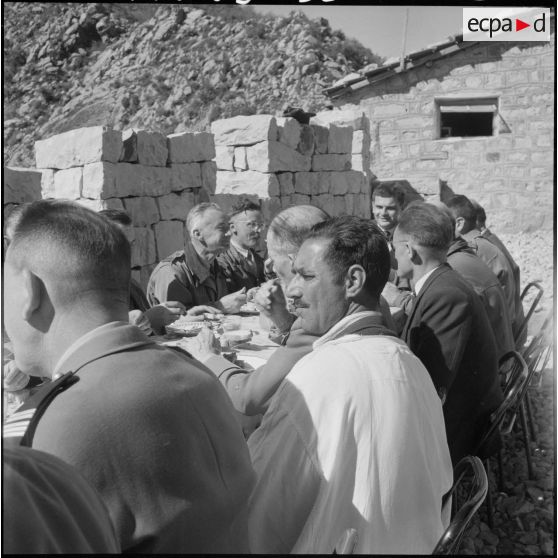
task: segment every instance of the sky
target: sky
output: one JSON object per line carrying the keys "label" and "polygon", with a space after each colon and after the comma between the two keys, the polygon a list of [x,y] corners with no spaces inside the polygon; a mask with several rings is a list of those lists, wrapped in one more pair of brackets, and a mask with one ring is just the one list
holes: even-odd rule
{"label": "sky", "polygon": [[[403,45],[403,34],[406,6],[368,6],[326,5],[300,6],[295,4],[285,5],[264,5],[253,2],[249,4],[258,12],[286,16],[293,10],[300,10],[312,19],[323,17],[328,20],[332,29],[341,29],[347,37],[356,39],[375,53],[387,58],[400,56]],[[405,53],[412,52],[462,32],[462,7],[450,6],[410,6],[409,10]]]}

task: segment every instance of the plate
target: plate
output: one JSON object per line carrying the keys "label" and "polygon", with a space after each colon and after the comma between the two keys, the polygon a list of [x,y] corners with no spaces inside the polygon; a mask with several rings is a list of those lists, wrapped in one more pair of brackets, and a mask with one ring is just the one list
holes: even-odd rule
{"label": "plate", "polygon": [[173,333],[188,336],[195,336],[200,332],[204,325],[203,321],[188,322],[179,320],[176,321],[166,326],[165,330],[169,333]]}

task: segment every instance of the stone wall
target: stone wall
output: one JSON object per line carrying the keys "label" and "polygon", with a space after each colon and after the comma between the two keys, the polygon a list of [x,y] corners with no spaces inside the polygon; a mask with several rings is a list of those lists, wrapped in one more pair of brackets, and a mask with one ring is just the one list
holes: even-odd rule
{"label": "stone wall", "polygon": [[212,123],[212,133],[181,133],[168,136],[143,130],[120,131],[100,126],[77,129],[35,142],[36,169],[6,169],[4,196],[5,215],[16,204],[43,198],[62,198],[74,200],[96,211],[106,208],[125,209],[132,218],[135,236],[132,246],[132,266],[134,276],[144,287],[156,262],[182,247],[187,236],[185,220],[190,209],[199,202],[213,200],[226,210],[241,197],[247,197],[259,203],[267,223],[283,208],[299,204],[312,204],[322,208],[332,215],[353,214],[370,218],[369,167],[370,136],[368,119],[360,112],[327,111],[319,114],[307,125],[301,125],[293,118],[277,118],[269,115],[241,116]]}
{"label": "stone wall", "polygon": [[[364,111],[370,119],[372,140],[370,151],[372,167],[380,180],[406,180],[427,198],[438,194],[440,180],[444,182],[454,191],[474,198],[486,208],[490,225],[507,232],[519,232],[553,227],[554,117],[554,47],[555,35],[553,31],[550,43],[480,43],[416,68],[393,74],[378,82],[344,95],[335,101],[339,108]],[[436,99],[491,97],[497,97],[498,111],[495,120],[495,134],[489,137],[458,137],[437,139]]]}
{"label": "stone wall", "polygon": [[42,173],[34,169],[7,167],[3,168],[3,213],[4,223],[14,207],[23,203],[27,203],[41,199],[41,187]]}
{"label": "stone wall", "polygon": [[74,200],[96,211],[105,208],[125,209],[130,215],[134,226],[134,239],[132,243],[132,265],[134,277],[145,287],[150,274],[156,263],[174,251],[181,249],[187,236],[185,225],[187,213],[195,204],[208,200],[215,189],[215,150],[212,136],[208,133],[184,133],[165,136],[159,133],[140,130],[119,131],[98,126],[73,130],[35,143],[36,169],[40,172],[42,198],[65,198]]}
{"label": "stone wall", "polygon": [[352,111],[350,122],[320,117],[321,113],[312,119],[311,124],[300,124],[295,118],[278,118],[268,115],[240,116],[213,122],[211,128],[215,141],[217,173],[216,189],[212,199],[227,209],[239,197],[246,196],[259,201],[265,218],[268,222],[278,211],[291,205],[310,204],[320,207],[332,215],[353,214],[369,217],[369,189],[367,175],[363,168],[368,168],[366,154],[369,149],[369,136],[366,117]]}

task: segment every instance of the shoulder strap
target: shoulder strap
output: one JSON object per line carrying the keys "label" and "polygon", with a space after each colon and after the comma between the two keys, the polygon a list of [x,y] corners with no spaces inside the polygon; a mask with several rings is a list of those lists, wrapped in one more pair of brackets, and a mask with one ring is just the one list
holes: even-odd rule
{"label": "shoulder strap", "polygon": [[43,385],[22,405],[5,421],[3,432],[4,441],[9,441],[10,444],[31,447],[37,426],[40,419],[48,407],[57,396],[79,380],[74,371],[70,371],[53,382],[48,382]]}

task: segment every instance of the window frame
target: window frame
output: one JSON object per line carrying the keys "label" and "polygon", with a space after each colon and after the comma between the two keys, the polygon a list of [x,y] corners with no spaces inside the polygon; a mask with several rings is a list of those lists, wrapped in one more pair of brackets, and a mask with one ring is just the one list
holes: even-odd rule
{"label": "window frame", "polygon": [[[493,137],[498,135],[497,117],[499,113],[499,98],[495,95],[486,95],[488,96],[468,97],[440,97],[434,99],[435,111],[435,123],[434,131],[436,140],[461,139],[469,139]],[[492,135],[464,136],[442,136],[442,115],[444,112],[449,113],[453,112],[458,113],[485,113],[492,112],[493,117],[492,122]],[[442,107],[450,107],[456,110],[448,110],[444,111]],[[474,111],[475,106],[483,109],[482,110]],[[463,110],[458,109],[463,106]]]}

